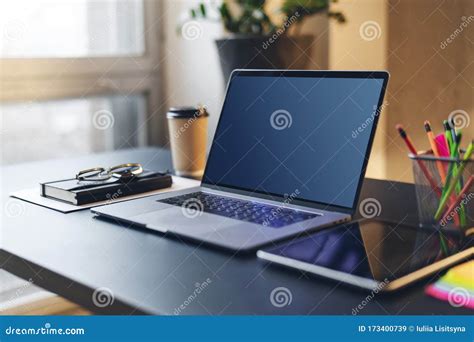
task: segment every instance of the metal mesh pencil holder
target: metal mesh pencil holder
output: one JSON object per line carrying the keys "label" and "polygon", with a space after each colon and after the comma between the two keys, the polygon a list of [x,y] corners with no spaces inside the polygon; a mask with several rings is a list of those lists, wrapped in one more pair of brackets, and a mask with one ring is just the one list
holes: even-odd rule
{"label": "metal mesh pencil holder", "polygon": [[[464,232],[474,227],[474,159],[464,160],[462,154],[459,159],[442,157],[436,157],[431,154],[426,153],[417,155],[409,154],[413,168],[420,226],[432,227],[436,226],[443,229],[453,229],[460,230]],[[449,189],[451,191],[448,196]]]}

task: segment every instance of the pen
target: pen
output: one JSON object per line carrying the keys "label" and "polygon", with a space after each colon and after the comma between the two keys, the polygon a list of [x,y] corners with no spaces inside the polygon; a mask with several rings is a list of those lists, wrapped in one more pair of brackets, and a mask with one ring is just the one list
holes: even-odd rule
{"label": "pen", "polygon": [[[414,146],[406,132],[403,128],[403,126],[397,123],[396,127],[401,137],[405,142],[410,152],[415,155],[418,155],[417,151]],[[441,192],[436,184],[433,180],[429,172],[426,167],[421,160],[417,159],[418,165],[419,163],[420,168],[424,174],[433,190],[437,193],[438,196],[441,196]]]}
{"label": "pen", "polygon": [[452,137],[453,142],[456,141],[456,136],[457,136],[455,127],[455,123],[453,118],[452,118],[448,121],[450,130]]}
{"label": "pen", "polygon": [[[437,211],[434,218],[437,222],[440,218],[447,201],[448,197],[450,196],[462,174],[467,163],[470,159],[473,152],[474,144],[472,140],[467,149],[463,159],[459,167],[454,173],[453,178],[447,189],[443,194]],[[448,183],[445,184],[448,186]]]}
{"label": "pen", "polygon": [[448,145],[448,149],[450,152],[451,154],[451,150],[453,143],[452,135],[450,130],[450,126],[447,120],[444,120],[443,123],[443,125],[445,132],[446,141]]}
{"label": "pen", "polygon": [[[457,138],[457,134],[458,136],[460,133],[460,131],[456,132],[456,127],[455,123],[454,118],[450,118],[452,119],[449,119],[449,125],[453,141],[454,142],[456,142]],[[459,183],[459,187],[455,190],[460,191],[461,187],[463,187],[463,183],[464,183],[463,179],[461,176]],[[456,153],[456,156],[459,152],[459,147],[453,152]]]}
{"label": "pen", "polygon": [[[458,130],[457,135],[453,135],[455,136],[455,142],[452,153],[452,157],[458,159],[459,157],[459,153],[460,145],[462,137],[462,132]],[[453,193],[451,197],[455,200],[455,194],[459,194],[462,189],[464,185],[463,176],[462,172],[457,183],[455,187],[455,191]],[[458,214],[461,221],[461,226],[464,226],[466,222],[466,218],[465,209],[464,205],[461,202],[460,211]],[[453,172],[455,172],[458,167],[458,163],[456,162],[451,162],[454,164],[453,167]]]}
{"label": "pen", "polygon": [[[454,141],[452,140],[452,136],[450,131],[450,127],[448,122],[449,121],[445,120],[443,121],[443,125],[445,132],[445,136],[448,147],[449,155],[449,157],[453,157],[453,153],[454,153],[453,149]],[[456,165],[454,162],[450,162],[449,164],[447,178],[445,183],[445,187],[443,190],[443,195],[446,188],[447,184],[449,184]]]}
{"label": "pen", "polygon": [[[434,135],[431,128],[430,122],[427,119],[424,123],[425,130],[427,134],[429,142],[431,146],[434,155],[439,159],[440,155],[435,139]],[[446,175],[443,164],[440,160],[436,161],[437,167],[443,184],[445,183],[446,179]]]}
{"label": "pen", "polygon": [[[455,142],[451,142],[450,147],[450,157],[454,159],[458,157],[459,153],[458,154],[459,148],[459,147],[462,135],[460,131]],[[450,162],[449,165],[447,177],[446,184],[449,183],[453,173],[456,171],[457,166],[456,162]]]}

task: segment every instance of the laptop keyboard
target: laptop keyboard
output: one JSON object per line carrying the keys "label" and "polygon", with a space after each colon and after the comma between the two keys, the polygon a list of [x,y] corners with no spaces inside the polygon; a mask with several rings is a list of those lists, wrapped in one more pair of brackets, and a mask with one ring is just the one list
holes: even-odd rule
{"label": "laptop keyboard", "polygon": [[200,211],[258,224],[274,228],[278,228],[317,217],[317,214],[290,209],[281,207],[221,196],[200,192],[196,192],[179,196],[158,200],[159,202],[182,207],[191,212]]}

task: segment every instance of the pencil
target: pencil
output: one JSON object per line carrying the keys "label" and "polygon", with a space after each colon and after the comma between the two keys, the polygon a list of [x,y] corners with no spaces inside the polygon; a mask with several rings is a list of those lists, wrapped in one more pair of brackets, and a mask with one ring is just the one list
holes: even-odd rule
{"label": "pencil", "polygon": [[[414,146],[406,132],[403,128],[403,126],[397,123],[396,127],[401,137],[404,141],[408,148],[411,153],[415,155],[418,155],[417,151]],[[420,168],[424,174],[430,184],[431,187],[436,193],[439,197],[441,196],[441,192],[437,185],[432,178],[428,170],[421,160],[417,159]]]}
{"label": "pencil", "polygon": [[[456,134],[456,131],[452,128],[452,132],[454,132],[453,136],[455,137],[455,142],[453,150],[453,158],[459,158],[459,153],[460,145],[462,137],[462,133],[460,129]],[[456,185],[455,190],[451,196],[455,198],[452,200],[455,200],[456,195],[457,193],[458,195],[464,186],[463,175],[462,172]],[[465,208],[463,204],[464,203],[461,203],[459,217],[461,222],[461,226],[464,226],[466,223],[466,217]],[[455,172],[458,167],[458,163],[457,162],[454,168],[453,167],[453,172]],[[454,126],[454,121],[452,121],[452,126],[453,128]]]}
{"label": "pencil", "polygon": [[[467,149],[463,159],[459,167],[455,171],[453,175],[452,180],[447,189],[443,194],[437,211],[434,218],[437,222],[440,218],[446,204],[447,200],[456,186],[465,168],[467,163],[470,159],[473,152],[474,146],[474,141],[471,141]],[[448,182],[447,184],[444,186],[448,186]]]}
{"label": "pencil", "polygon": [[[458,166],[457,162],[455,161],[459,156],[459,149],[462,137],[462,133],[463,132],[459,131],[455,139],[452,143],[451,148],[450,155],[452,159],[449,164],[448,173],[445,184],[443,188],[442,194],[442,198],[450,186],[449,185],[454,174],[457,172]],[[463,205],[459,214],[455,217],[455,221],[456,225],[459,225],[459,220],[461,220],[461,225],[465,225],[465,214]],[[456,201],[456,192],[461,191],[462,186],[459,181],[458,181],[455,187],[455,191],[451,194],[451,202]]]}
{"label": "pencil", "polygon": [[465,195],[469,190],[474,183],[474,177],[472,174],[469,179],[466,183],[462,190],[460,192],[458,196],[455,201],[453,201],[443,216],[443,220],[446,220],[450,213],[454,212],[456,205],[457,207]]}
{"label": "pencil", "polygon": [[[439,159],[440,155],[437,145],[435,141],[435,138],[431,128],[430,122],[427,119],[424,123],[425,130],[427,134],[429,142],[431,146],[434,155]],[[446,179],[446,174],[442,162],[438,160],[436,162],[438,170],[439,173],[443,184],[445,183]]]}

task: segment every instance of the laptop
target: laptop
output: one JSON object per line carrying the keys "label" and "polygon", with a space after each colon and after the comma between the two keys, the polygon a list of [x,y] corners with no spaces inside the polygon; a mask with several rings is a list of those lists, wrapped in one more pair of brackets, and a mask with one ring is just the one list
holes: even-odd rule
{"label": "laptop", "polygon": [[237,251],[252,250],[269,243],[350,220],[355,211],[371,149],[389,75],[384,71],[303,71],[281,70],[235,70],[230,77],[223,106],[200,186],[95,208],[91,212],[103,217],[111,218],[159,232],[170,234]]}

